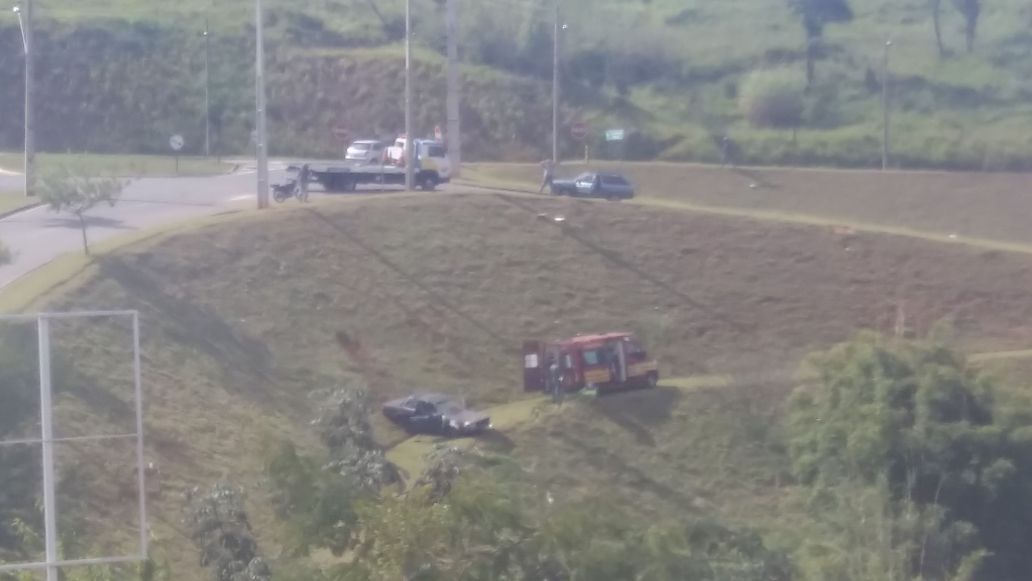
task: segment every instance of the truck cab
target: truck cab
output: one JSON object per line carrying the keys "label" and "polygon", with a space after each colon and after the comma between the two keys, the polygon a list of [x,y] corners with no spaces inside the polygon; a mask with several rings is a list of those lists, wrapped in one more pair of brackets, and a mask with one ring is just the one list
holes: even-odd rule
{"label": "truck cab", "polygon": [[[415,148],[415,156],[417,176],[417,184],[421,186],[428,185],[424,182],[432,180],[434,184],[449,182],[451,175],[451,165],[444,142],[439,140],[417,139],[412,141]],[[401,135],[395,140],[393,145],[385,150],[385,162],[400,167],[405,167],[407,149],[409,141],[405,135]]]}
{"label": "truck cab", "polygon": [[593,386],[601,392],[617,390],[628,387],[653,387],[659,382],[658,362],[650,358],[634,334],[618,332],[592,335],[583,335],[553,342],[528,341],[524,343],[524,391],[548,391],[550,382],[555,381],[563,391],[574,391]]}

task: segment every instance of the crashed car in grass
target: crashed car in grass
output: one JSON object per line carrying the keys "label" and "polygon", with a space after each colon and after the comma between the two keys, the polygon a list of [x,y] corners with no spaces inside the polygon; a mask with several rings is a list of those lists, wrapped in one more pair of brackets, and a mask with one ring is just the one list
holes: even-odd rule
{"label": "crashed car in grass", "polygon": [[432,393],[419,393],[385,403],[382,408],[384,415],[410,432],[438,434],[450,437],[472,435],[485,431],[491,427],[490,418],[486,414],[467,409],[461,399],[442,394]]}
{"label": "crashed car in grass", "polygon": [[564,195],[578,197],[591,197],[604,198],[612,200],[629,199],[635,196],[634,188],[624,176],[614,173],[600,173],[588,172],[571,179],[554,179],[550,185],[550,190],[553,195]]}

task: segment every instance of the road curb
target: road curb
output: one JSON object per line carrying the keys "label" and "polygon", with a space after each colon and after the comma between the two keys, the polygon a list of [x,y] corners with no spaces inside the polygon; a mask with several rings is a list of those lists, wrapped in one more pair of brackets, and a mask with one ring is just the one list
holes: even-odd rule
{"label": "road curb", "polygon": [[0,212],[0,220],[5,219],[14,215],[45,205],[43,202],[38,202],[23,206],[3,212]]}

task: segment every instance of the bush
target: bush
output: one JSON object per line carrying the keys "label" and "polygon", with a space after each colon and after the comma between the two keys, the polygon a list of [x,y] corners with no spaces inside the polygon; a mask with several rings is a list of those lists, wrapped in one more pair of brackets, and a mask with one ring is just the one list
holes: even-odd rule
{"label": "bush", "polygon": [[[790,451],[793,469],[800,481],[820,486],[851,482],[873,485],[884,483],[894,501],[931,509],[942,508],[948,520],[935,525],[945,531],[977,530],[977,539],[990,553],[975,579],[1023,579],[1032,563],[1023,539],[1032,526],[1032,506],[1026,492],[1032,484],[1032,460],[1023,448],[1030,422],[1026,413],[1007,420],[997,418],[993,383],[968,366],[962,356],[939,342],[885,340],[873,334],[863,334],[851,341],[813,357],[812,362],[819,375],[817,386],[798,388],[793,395],[789,415]],[[949,559],[963,558],[954,551],[944,551]],[[961,538],[950,531],[946,537]]]}
{"label": "bush", "polygon": [[750,124],[756,127],[775,128],[796,128],[802,123],[805,106],[804,94],[805,82],[801,75],[785,69],[772,69],[753,72],[743,83],[739,100],[740,109]]}

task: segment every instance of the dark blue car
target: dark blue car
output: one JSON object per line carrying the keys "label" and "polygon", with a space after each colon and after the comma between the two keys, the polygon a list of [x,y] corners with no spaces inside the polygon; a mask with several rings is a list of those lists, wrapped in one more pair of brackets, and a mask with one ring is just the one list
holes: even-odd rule
{"label": "dark blue car", "polygon": [[571,179],[561,179],[553,180],[551,184],[551,193],[555,195],[565,195],[583,197],[593,197],[611,199],[629,199],[634,197],[634,188],[622,175],[616,173],[588,172]]}

